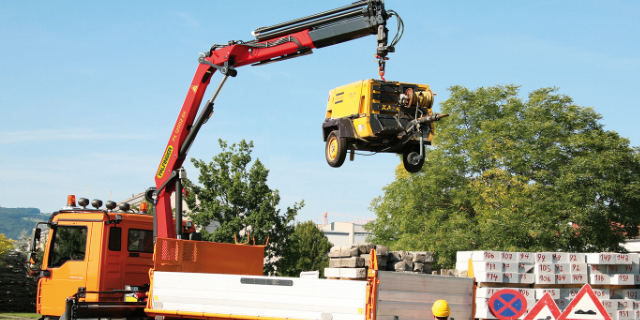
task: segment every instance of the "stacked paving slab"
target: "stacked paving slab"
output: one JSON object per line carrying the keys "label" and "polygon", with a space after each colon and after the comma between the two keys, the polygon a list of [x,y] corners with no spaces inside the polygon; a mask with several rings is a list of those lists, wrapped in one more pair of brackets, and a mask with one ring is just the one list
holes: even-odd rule
{"label": "stacked paving slab", "polygon": [[431,273],[431,266],[433,259],[433,252],[389,251],[389,247],[373,244],[358,244],[360,245],[340,246],[336,246],[332,247],[329,253],[329,267],[325,269],[324,273],[325,277],[335,279],[366,279],[369,266],[371,249],[375,249],[379,270],[413,273]]}
{"label": "stacked paving slab", "polygon": [[497,291],[507,288],[516,290],[523,294],[527,300],[527,314],[544,293],[549,293],[560,309],[564,310],[578,293],[584,284],[590,283],[597,296],[613,320],[640,320],[640,254],[604,253],[582,253],[542,252],[536,253],[485,251],[468,251],[458,252],[456,265],[457,271],[467,270],[471,259],[478,287],[476,293],[476,319],[495,319],[488,309],[488,300]]}

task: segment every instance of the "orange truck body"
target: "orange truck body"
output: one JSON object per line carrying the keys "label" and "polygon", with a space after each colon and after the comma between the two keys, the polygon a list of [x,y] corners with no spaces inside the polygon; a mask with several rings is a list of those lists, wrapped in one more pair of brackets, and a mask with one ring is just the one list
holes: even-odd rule
{"label": "orange truck body", "polygon": [[[153,265],[153,219],[151,215],[123,213],[117,213],[123,219],[118,223],[104,223],[116,219],[116,213],[105,213],[97,210],[72,210],[58,212],[50,221],[54,226],[50,231],[49,238],[46,244],[42,267],[49,276],[41,276],[38,282],[37,303],[37,312],[42,315],[57,317],[61,316],[65,308],[65,299],[78,292],[78,288],[84,287],[88,291],[111,291],[115,289],[124,289],[125,285],[142,286],[149,283],[148,271]],[[85,301],[123,301],[123,295],[87,293]],[[73,258],[61,257],[60,247],[72,242],[71,246],[75,246],[76,252]],[[72,239],[62,239],[71,235]]]}

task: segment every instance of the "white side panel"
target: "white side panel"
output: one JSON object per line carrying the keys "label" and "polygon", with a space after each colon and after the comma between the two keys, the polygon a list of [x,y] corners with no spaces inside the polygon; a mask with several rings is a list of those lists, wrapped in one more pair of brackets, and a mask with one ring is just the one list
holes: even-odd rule
{"label": "white side panel", "polygon": [[451,309],[450,318],[457,320],[473,320],[472,310],[473,300],[473,278],[442,276],[389,272],[380,271],[379,276],[380,283],[378,289],[378,296],[376,320],[432,320],[431,306],[436,300],[443,299],[447,301]]}
{"label": "white side panel", "polygon": [[[236,275],[168,272],[153,272],[153,303],[154,309],[242,315],[305,319],[321,319],[321,314],[326,313],[331,314],[334,320],[365,320],[366,301],[366,281],[347,281],[318,279],[247,276]],[[276,285],[246,284],[241,283],[242,278],[277,280],[292,280],[293,286]]]}

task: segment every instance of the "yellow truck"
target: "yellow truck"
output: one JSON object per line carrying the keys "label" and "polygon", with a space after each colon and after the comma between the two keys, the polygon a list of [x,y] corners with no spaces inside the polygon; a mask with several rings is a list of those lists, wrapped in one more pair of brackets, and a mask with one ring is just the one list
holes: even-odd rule
{"label": "yellow truck", "polygon": [[344,162],[348,150],[352,161],[356,150],[363,151],[393,153],[402,154],[404,167],[409,172],[414,173],[420,171],[425,161],[425,146],[431,144],[435,129],[434,122],[449,115],[432,113],[434,94],[428,85],[371,79],[365,79],[330,90],[327,106],[326,117],[322,126],[326,160],[331,167],[340,167]]}

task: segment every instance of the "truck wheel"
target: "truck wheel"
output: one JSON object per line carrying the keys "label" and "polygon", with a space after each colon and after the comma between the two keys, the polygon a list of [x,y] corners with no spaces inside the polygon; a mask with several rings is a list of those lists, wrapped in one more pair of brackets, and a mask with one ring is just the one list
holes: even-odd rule
{"label": "truck wheel", "polygon": [[325,156],[328,164],[332,167],[340,167],[344,162],[346,157],[347,151],[347,143],[346,138],[339,138],[337,130],[333,130],[329,135],[327,139],[325,150]]}
{"label": "truck wheel", "polygon": [[423,166],[426,157],[420,157],[419,147],[415,148],[405,149],[403,153],[403,163],[405,170],[411,173],[415,173],[420,171]]}

